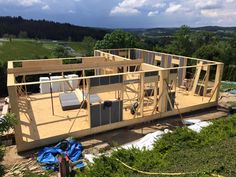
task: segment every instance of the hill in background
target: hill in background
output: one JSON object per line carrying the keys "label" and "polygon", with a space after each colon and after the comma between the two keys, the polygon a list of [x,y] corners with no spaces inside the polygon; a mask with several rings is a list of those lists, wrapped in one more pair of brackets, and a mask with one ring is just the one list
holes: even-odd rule
{"label": "hill in background", "polygon": [[0,17],[0,37],[5,37],[8,35],[12,35],[16,37],[21,37],[36,38],[41,39],[62,40],[67,40],[80,41],[86,36],[90,36],[95,39],[102,39],[106,33],[110,32],[109,31],[104,29],[98,28],[84,27],[68,24],[70,23],[60,23],[51,21],[41,20],[32,20],[23,19],[23,18],[19,16],[20,17]]}

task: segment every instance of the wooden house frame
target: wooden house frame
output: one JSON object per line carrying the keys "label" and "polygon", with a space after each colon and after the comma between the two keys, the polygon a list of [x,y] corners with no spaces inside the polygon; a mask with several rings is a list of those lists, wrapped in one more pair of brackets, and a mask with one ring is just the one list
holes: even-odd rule
{"label": "wooden house frame", "polygon": [[[124,49],[113,49],[95,50],[92,57],[27,60],[8,61],[8,91],[10,100],[11,110],[16,116],[19,121],[15,128],[15,136],[18,151],[23,151],[57,142],[69,136],[77,137],[81,137],[140,123],[183,113],[215,106],[217,105],[223,68],[223,63],[201,59],[156,52],[133,48],[128,48]],[[63,93],[73,93],[77,95],[83,93],[80,107],[76,109],[63,111],[60,105],[59,96]],[[49,85],[51,88],[53,84],[61,84],[60,91],[45,93],[35,93],[35,88],[44,85]],[[52,75],[60,76],[59,79],[44,81],[40,81],[38,77],[45,76],[51,78]],[[93,95],[97,95],[101,100],[93,104],[91,100]],[[71,78],[65,77],[69,73],[76,73],[79,77]],[[76,89],[70,86],[74,80],[77,84]],[[117,117],[116,121],[112,117]],[[108,104],[108,108],[104,107]]]}

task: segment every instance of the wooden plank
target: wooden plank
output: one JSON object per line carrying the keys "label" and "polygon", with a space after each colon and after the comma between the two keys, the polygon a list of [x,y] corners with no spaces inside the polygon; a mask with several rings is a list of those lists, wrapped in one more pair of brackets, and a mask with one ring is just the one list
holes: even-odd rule
{"label": "wooden plank", "polygon": [[168,91],[166,84],[166,80],[168,83],[167,79],[168,81],[168,71],[162,70],[164,71],[160,71],[160,82],[159,91],[159,95],[163,95],[160,98],[160,100],[158,104],[158,108],[159,112],[166,112],[167,110],[167,96],[168,92],[167,89]]}
{"label": "wooden plank", "polygon": [[58,65],[62,65],[62,60],[48,60],[44,59],[46,60],[38,60],[28,61],[26,60],[22,62],[22,68],[29,68],[37,66],[51,66]]}
{"label": "wooden plank", "polygon": [[160,61],[161,61],[162,57],[159,55],[155,55],[155,60]]}
{"label": "wooden plank", "polygon": [[117,84],[113,84],[105,85],[100,86],[90,87],[90,93],[93,94],[98,93],[109,92],[118,90],[122,90],[123,86],[123,84],[121,83]]}
{"label": "wooden plank", "polygon": [[142,62],[141,58],[136,60],[117,61],[105,62],[95,63],[94,62],[92,66],[90,63],[83,64],[67,64],[63,65],[45,66],[36,66],[28,68],[9,68],[8,71],[9,74],[22,75],[26,75],[39,74],[48,73],[67,72],[84,70],[97,69],[109,67],[131,66],[135,65],[143,63]]}
{"label": "wooden plank", "polygon": [[152,70],[159,69],[163,69],[160,67],[149,64],[146,63],[142,63],[141,66],[141,70],[144,71]]}
{"label": "wooden plank", "polygon": [[93,64],[95,62],[105,62],[105,58],[103,57],[83,57],[82,59],[82,63],[85,64]]}
{"label": "wooden plank", "polygon": [[139,86],[140,90],[140,102],[139,100],[140,104],[140,116],[143,117],[144,102],[144,73],[142,73],[141,75],[140,73],[140,78],[141,82],[140,83],[140,88]]}
{"label": "wooden plank", "polygon": [[[9,101],[10,101],[11,110],[15,115],[17,120],[20,121],[19,111],[18,102],[17,90],[16,86],[8,86]],[[19,146],[22,142],[23,141],[22,136],[20,132],[22,132],[21,126],[20,124],[16,124],[14,128],[15,134],[16,145]]]}
{"label": "wooden plank", "polygon": [[180,64],[180,60],[175,58],[172,58],[172,59],[171,63],[174,64],[179,65]]}
{"label": "wooden plank", "polygon": [[[73,132],[69,132],[69,133],[52,137],[39,140],[37,140],[30,142],[23,142],[23,141],[19,144],[17,146],[17,151],[20,152],[28,150],[35,148],[46,146],[56,143],[68,137],[72,137],[79,138],[94,134],[116,129],[133,125],[158,119],[164,118],[178,114],[178,110],[172,110],[174,111],[169,111],[167,112],[154,114],[149,116],[145,116],[145,117],[127,120],[122,121],[111,124],[101,126]],[[185,108],[180,109],[181,113],[185,113],[201,109],[209,108],[217,105],[217,103],[215,102],[211,102],[209,103],[205,103],[200,105],[194,106],[192,106]]]}
{"label": "wooden plank", "polygon": [[[218,102],[219,95],[220,89],[221,81],[223,73],[223,69],[224,65],[223,63],[219,63],[218,65],[217,63],[217,68],[215,77],[215,81],[214,86],[212,92],[213,95],[212,98],[214,101]],[[213,92],[214,90],[214,94]]]}
{"label": "wooden plank", "polygon": [[206,96],[208,88],[208,85],[210,73],[210,66],[207,66],[206,73],[205,77],[204,86],[203,96]]}
{"label": "wooden plank", "polygon": [[202,68],[202,61],[197,65],[196,70],[197,70],[195,74],[193,85],[192,89],[190,93],[193,95],[194,95],[197,87],[197,85],[199,81],[200,76]]}

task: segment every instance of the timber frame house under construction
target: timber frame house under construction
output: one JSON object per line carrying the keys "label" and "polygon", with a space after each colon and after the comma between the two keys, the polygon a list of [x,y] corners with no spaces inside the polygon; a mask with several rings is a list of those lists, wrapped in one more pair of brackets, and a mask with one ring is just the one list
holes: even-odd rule
{"label": "timber frame house under construction", "polygon": [[23,151],[57,142],[69,136],[76,137],[81,137],[144,122],[215,106],[217,105],[223,68],[223,63],[201,59],[174,55],[133,48],[126,49],[113,49],[95,50],[93,57],[67,58],[28,60],[8,61],[8,90],[10,101],[11,111],[16,114],[18,120],[18,124],[15,128],[15,136],[18,151]]}

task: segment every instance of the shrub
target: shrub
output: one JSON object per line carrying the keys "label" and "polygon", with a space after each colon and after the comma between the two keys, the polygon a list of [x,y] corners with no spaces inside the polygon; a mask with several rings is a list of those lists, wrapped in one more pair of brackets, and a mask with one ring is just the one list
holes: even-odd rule
{"label": "shrub", "polygon": [[9,113],[5,115],[0,121],[0,134],[4,134],[2,133],[9,131],[9,129],[14,127],[15,126],[17,122],[16,117],[14,113]]}

